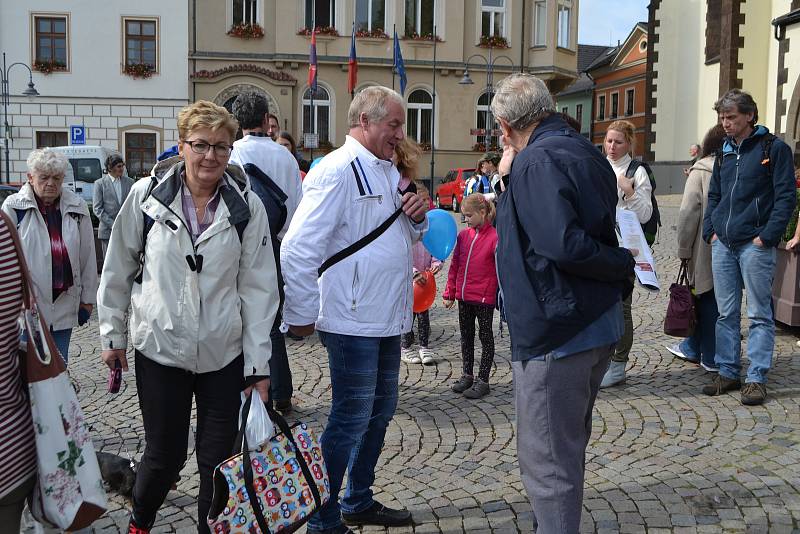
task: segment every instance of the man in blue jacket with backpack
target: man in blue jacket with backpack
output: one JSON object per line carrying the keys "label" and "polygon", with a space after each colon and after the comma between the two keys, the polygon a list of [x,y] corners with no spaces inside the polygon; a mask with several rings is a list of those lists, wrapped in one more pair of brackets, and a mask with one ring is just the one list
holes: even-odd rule
{"label": "man in blue jacket with backpack", "polygon": [[[766,400],[766,376],[771,366],[774,344],[775,330],[771,292],[776,263],[776,247],[780,241],[796,204],[795,181],[791,149],[763,126],[757,125],[758,111],[756,103],[749,94],[734,88],[721,97],[714,106],[727,137],[715,162],[708,193],[708,203],[704,219],[703,238],[712,245],[712,269],[719,314],[716,326],[716,349],[715,362],[720,369],[712,383],[702,388],[705,394],[713,396],[741,388],[741,402],[746,405],[760,405]],[[740,333],[742,288],[747,291],[747,314],[750,321],[747,348],[750,363],[743,388],[740,377],[741,366],[740,359],[741,344]]]}

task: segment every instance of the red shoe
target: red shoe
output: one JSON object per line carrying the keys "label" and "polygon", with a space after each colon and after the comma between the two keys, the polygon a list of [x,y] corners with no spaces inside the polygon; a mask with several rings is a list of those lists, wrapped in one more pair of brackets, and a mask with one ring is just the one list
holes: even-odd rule
{"label": "red shoe", "polygon": [[134,524],[132,520],[129,523],[129,527],[127,533],[128,534],[150,534],[150,529],[146,529],[138,527]]}

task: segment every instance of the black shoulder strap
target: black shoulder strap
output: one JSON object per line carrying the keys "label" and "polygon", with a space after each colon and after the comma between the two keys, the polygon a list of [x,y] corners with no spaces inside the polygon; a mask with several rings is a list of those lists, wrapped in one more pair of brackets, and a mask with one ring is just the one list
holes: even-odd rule
{"label": "black shoulder strap", "polygon": [[628,178],[633,178],[635,174],[638,169],[642,164],[642,162],[636,159],[632,159],[626,171],[625,176]]}
{"label": "black shoulder strap", "polygon": [[[152,228],[154,221],[151,217],[144,213],[142,231],[141,249],[139,253],[139,269],[134,279],[135,282],[141,284],[142,280],[145,258],[146,241],[149,233]],[[151,182],[145,195],[143,201],[149,197],[152,191],[159,181],[155,176],[151,176]]]}
{"label": "black shoulder strap", "polygon": [[772,133],[768,133],[763,136],[762,141],[762,164],[766,163],[768,171],[768,176],[771,177],[772,173],[771,148],[776,136]]}
{"label": "black shoulder strap", "polygon": [[365,247],[385,232],[403,212],[402,207],[400,207],[388,218],[379,226],[368,234],[357,241],[328,258],[318,269],[318,276],[321,276],[327,269]]}

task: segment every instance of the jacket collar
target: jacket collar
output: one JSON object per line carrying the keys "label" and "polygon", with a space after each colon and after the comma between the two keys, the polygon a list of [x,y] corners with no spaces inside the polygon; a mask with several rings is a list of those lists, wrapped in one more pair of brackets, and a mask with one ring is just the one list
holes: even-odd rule
{"label": "jacket collar", "polygon": [[[220,195],[229,212],[228,220],[232,226],[250,218],[250,209],[245,195],[248,189],[244,172],[241,168],[235,165],[229,165],[221,178]],[[149,194],[165,206],[171,206],[175,201],[180,202],[180,196],[182,181],[181,175],[185,165],[182,159],[178,156],[174,156],[156,164],[151,173],[151,180],[156,179],[157,183]]]}
{"label": "jacket collar", "polygon": [[377,157],[371,152],[364,147],[361,143],[347,134],[344,146],[356,157],[357,157],[364,167],[380,167],[385,169],[393,166],[392,162],[388,160],[384,160]]}
{"label": "jacket collar", "polygon": [[[89,215],[88,207],[81,197],[67,189],[62,189],[62,193],[59,199],[59,209],[64,213],[74,213],[82,215]],[[11,208],[25,210],[34,208],[38,209],[33,189],[29,182],[26,182],[17,194],[10,196],[7,200]]]}
{"label": "jacket collar", "polygon": [[528,145],[532,144],[544,134],[550,132],[555,132],[561,129],[565,135],[569,135],[569,133],[572,129],[568,124],[555,113],[551,113],[548,117],[541,121],[532,133],[528,141]]}
{"label": "jacket collar", "polygon": [[723,154],[734,153],[741,149],[746,144],[752,143],[757,138],[761,137],[769,132],[768,128],[762,125],[757,125],[750,135],[742,141],[741,145],[737,145],[734,138],[730,137],[726,137],[723,146]]}

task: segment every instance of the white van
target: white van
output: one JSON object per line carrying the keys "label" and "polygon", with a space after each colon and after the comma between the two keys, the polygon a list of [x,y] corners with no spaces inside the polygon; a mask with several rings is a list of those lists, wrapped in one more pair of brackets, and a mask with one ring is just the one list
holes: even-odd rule
{"label": "white van", "polygon": [[[119,153],[106,147],[91,145],[75,145],[71,146],[52,147],[52,149],[64,153],[70,161],[74,178],[74,191],[79,195],[91,206],[93,199],[93,183],[101,178],[106,170],[105,163],[108,156]],[[69,179],[68,175],[65,180]]]}

